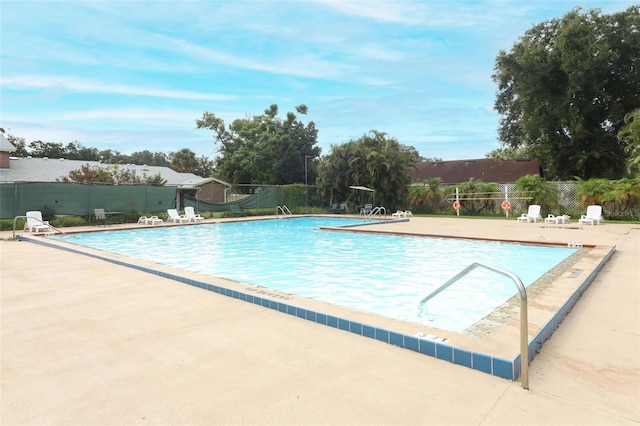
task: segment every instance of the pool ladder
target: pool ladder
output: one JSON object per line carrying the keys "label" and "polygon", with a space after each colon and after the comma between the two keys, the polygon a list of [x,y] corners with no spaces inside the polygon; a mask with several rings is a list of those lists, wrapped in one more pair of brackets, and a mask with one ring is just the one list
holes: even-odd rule
{"label": "pool ladder", "polygon": [[467,267],[443,284],[420,301],[419,306],[421,311],[425,303],[476,268],[483,268],[508,277],[512,279],[517,286],[520,297],[520,347],[521,353],[520,357],[521,367],[521,385],[523,389],[529,389],[528,382],[529,350],[528,352],[528,323],[527,300],[527,295],[525,287],[519,277],[515,274],[511,272],[478,262],[475,262]]}
{"label": "pool ladder", "polygon": [[276,209],[276,217],[279,218],[283,218],[288,216],[292,216],[292,214],[286,205],[282,205],[284,206],[277,206]]}
{"label": "pool ladder", "polygon": [[381,221],[385,218],[386,218],[386,211],[385,207],[379,206],[374,207],[371,211],[367,213],[363,213],[365,218],[365,220],[373,220],[374,217],[377,217],[378,220]]}

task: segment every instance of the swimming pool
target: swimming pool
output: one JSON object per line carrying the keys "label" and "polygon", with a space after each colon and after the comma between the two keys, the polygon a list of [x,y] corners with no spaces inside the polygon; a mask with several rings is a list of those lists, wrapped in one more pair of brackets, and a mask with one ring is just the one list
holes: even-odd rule
{"label": "swimming pool", "polygon": [[517,293],[512,280],[478,269],[440,294],[421,309],[419,301],[472,262],[482,262],[516,273],[527,287],[575,252],[576,248],[536,246],[510,243],[369,233],[323,232],[320,227],[362,224],[360,219],[303,217],[283,220],[265,220],[191,226],[160,227],[56,236],[52,238],[137,259],[163,264],[202,274],[225,278],[404,321],[412,322],[461,333]]}

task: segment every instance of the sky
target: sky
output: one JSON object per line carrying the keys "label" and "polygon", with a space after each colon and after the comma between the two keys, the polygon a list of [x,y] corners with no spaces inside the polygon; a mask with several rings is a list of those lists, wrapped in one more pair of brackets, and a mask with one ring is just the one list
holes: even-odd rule
{"label": "sky", "polygon": [[538,23],[560,17],[577,7],[587,10],[597,8],[608,14],[623,11],[637,2],[622,0],[577,1],[553,0],[396,1],[332,0],[298,1],[168,1],[114,0],[108,1],[0,0],[0,125],[6,133],[26,140],[67,144],[73,142],[101,150],[109,149],[126,154],[145,150],[168,153],[188,147],[198,155],[214,158],[219,154],[213,130],[196,128],[196,121],[209,111],[229,124],[234,120],[262,114],[271,104],[278,104],[281,119],[302,103],[308,107],[308,115],[297,115],[303,123],[315,122],[322,155],[330,154],[331,146],[355,140],[374,129],[416,148],[422,157],[450,160],[481,158],[501,145],[497,137],[499,115],[493,110],[497,88],[491,77],[499,50],[509,51],[524,33]]}

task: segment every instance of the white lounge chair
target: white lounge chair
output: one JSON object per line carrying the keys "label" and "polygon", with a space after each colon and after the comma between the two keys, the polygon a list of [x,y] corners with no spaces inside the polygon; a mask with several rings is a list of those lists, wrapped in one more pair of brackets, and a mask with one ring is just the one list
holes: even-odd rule
{"label": "white lounge chair", "polygon": [[139,218],[138,223],[142,223],[146,225],[155,225],[163,223],[163,220],[161,219],[157,216],[151,216],[149,217],[143,216]]}
{"label": "white lounge chair", "polygon": [[189,219],[185,217],[187,216],[181,215],[180,215],[176,209],[169,209],[167,210],[168,216],[168,220],[169,222],[178,223],[185,223],[189,222]]}
{"label": "white lounge chair", "polygon": [[597,225],[604,224],[604,220],[602,216],[602,206],[598,205],[589,205],[587,209],[586,215],[582,215],[577,224],[584,224]]}
{"label": "white lounge chair", "polygon": [[407,211],[397,210],[396,212],[392,214],[392,217],[402,217],[406,218],[408,217],[412,217],[412,212],[408,210]]}
{"label": "white lounge chair", "polygon": [[25,229],[28,229],[29,232],[46,232],[51,230],[51,226],[50,226],[48,221],[43,221],[42,217],[42,213],[39,211],[29,211],[25,214],[27,221],[25,225]]}
{"label": "white lounge chair", "polygon": [[191,222],[200,222],[204,221],[204,218],[199,215],[201,214],[196,214],[194,208],[189,206],[184,208],[184,212],[185,210],[185,214],[184,216]]}
{"label": "white lounge chair", "polygon": [[569,223],[570,219],[570,215],[565,215],[555,216],[552,214],[548,214],[547,218],[544,219],[544,222],[548,224],[552,223],[557,224],[564,224]]}
{"label": "white lounge chair", "polygon": [[541,219],[541,215],[540,213],[541,209],[541,205],[530,205],[527,213],[523,213],[520,217],[517,218],[517,221],[526,221],[527,223],[532,222],[536,222]]}

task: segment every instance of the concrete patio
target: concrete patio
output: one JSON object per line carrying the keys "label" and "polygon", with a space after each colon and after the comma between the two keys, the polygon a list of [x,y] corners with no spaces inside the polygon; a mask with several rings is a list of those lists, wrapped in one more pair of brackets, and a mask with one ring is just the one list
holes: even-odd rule
{"label": "concrete patio", "polygon": [[164,424],[416,425],[421,424],[488,425],[639,425],[640,417],[640,225],[606,224],[602,226],[556,227],[505,220],[412,217],[409,222],[375,225],[370,229],[396,232],[563,243],[577,241],[587,244],[616,246],[615,253],[528,369],[530,390],[522,390],[520,384],[359,336],[90,257],[27,242],[7,241],[12,232],[1,232],[1,407],[1,425]]}

